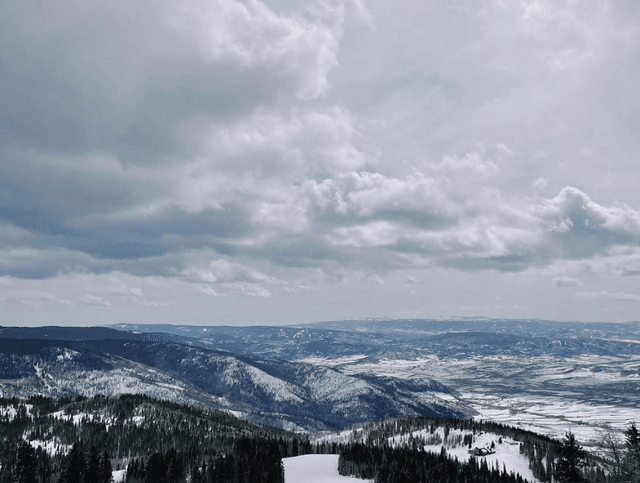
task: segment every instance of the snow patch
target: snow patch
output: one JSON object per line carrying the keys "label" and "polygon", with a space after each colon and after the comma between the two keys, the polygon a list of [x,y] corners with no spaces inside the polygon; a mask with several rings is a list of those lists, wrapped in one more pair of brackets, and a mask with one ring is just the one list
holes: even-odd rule
{"label": "snow patch", "polygon": [[123,482],[126,476],[126,469],[122,470],[118,470],[112,471],[113,483],[119,483]]}

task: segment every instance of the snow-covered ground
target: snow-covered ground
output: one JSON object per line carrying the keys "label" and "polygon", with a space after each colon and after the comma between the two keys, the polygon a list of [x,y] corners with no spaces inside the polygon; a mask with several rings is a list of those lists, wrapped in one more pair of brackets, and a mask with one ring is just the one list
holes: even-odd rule
{"label": "snow-covered ground", "polygon": [[122,470],[118,470],[112,471],[113,482],[116,483],[120,483],[124,481],[126,474],[126,469]]}
{"label": "snow-covered ground", "polygon": [[605,431],[623,432],[631,421],[640,421],[640,405],[634,391],[640,383],[640,355],[601,356],[590,354],[564,358],[550,355],[519,357],[508,355],[472,356],[465,358],[442,358],[436,355],[427,355],[411,359],[388,358],[377,361],[354,360],[345,362],[344,358],[308,360],[308,362],[336,367],[346,374],[366,373],[403,379],[422,379],[432,378],[458,391],[460,398],[477,412],[479,419],[496,421],[562,439],[568,431],[574,433],[581,444],[590,445]]}
{"label": "snow-covered ground", "polygon": [[360,480],[339,475],[338,470],[338,463],[339,455],[305,455],[301,456],[288,458],[283,458],[283,462],[285,470],[285,483],[353,483],[357,481],[371,481],[369,480]]}
{"label": "snow-covered ground", "polygon": [[477,419],[489,420],[551,436],[557,439],[563,439],[566,433],[572,432],[580,443],[588,446],[592,445],[601,438],[601,434],[607,430],[624,431],[630,422],[640,420],[640,409],[608,405],[600,405],[570,400],[564,395],[557,397],[516,396],[506,397],[477,393],[462,393],[462,397],[478,412]]}
{"label": "snow-covered ground", "polygon": [[42,448],[46,452],[50,455],[61,454],[66,454],[71,450],[71,445],[64,445],[57,438],[54,440],[49,440],[45,441],[41,440],[34,440],[28,441],[34,449]]}

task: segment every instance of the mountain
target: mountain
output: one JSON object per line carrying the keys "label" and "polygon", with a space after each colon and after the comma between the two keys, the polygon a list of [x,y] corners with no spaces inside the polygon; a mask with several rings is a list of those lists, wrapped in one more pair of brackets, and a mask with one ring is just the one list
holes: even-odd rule
{"label": "mountain", "polygon": [[[292,429],[322,430],[340,428],[360,421],[375,420],[392,415],[448,415],[466,417],[473,413],[469,407],[459,401],[453,391],[428,377],[408,382],[372,375],[357,376],[344,374],[337,369],[305,363],[234,354],[177,341],[174,335],[134,334],[96,327],[96,339],[92,338],[92,328],[59,330],[55,328],[29,329],[29,338],[11,338],[6,336],[23,336],[24,332],[3,328],[0,335],[0,385],[3,396],[56,395],[77,395],[92,396],[98,394],[113,396],[125,393],[140,393],[163,399],[230,411],[252,421]],[[62,340],[50,339],[55,336],[64,336]]]}
{"label": "mountain", "polygon": [[443,320],[425,319],[369,319],[334,321],[283,327],[223,327],[115,325],[111,328],[142,333],[158,331],[187,338],[190,344],[268,358],[279,358],[333,368],[343,373],[359,377],[380,377],[398,381],[419,381],[432,378],[449,387],[482,418],[506,423],[561,438],[569,428],[585,442],[593,441],[602,430],[622,431],[628,422],[640,419],[640,323],[587,323],[518,319],[460,318]]}

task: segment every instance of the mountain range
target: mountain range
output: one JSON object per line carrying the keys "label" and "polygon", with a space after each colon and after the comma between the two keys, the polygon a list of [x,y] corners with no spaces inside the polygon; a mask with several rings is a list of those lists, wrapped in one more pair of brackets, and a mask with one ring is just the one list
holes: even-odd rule
{"label": "mountain range", "polygon": [[454,391],[430,378],[408,381],[368,374],[359,376],[345,374],[334,368],[274,358],[267,358],[207,348],[183,336],[154,332],[139,334],[106,328],[67,328],[46,327],[42,328],[0,328],[0,385],[3,396],[55,395],[112,396],[125,393],[142,393],[153,397],[225,410],[255,422],[291,429],[325,430],[341,428],[360,421],[376,420],[389,415],[442,415],[466,417],[472,413],[471,409],[457,398]]}

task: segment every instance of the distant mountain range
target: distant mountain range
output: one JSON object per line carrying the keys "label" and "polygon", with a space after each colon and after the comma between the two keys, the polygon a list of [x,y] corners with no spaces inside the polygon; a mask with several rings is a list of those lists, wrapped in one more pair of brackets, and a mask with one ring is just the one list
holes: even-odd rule
{"label": "distant mountain range", "polygon": [[[57,327],[25,328],[0,327],[0,389],[3,395],[57,394],[108,395],[142,393],[158,398],[222,409],[255,422],[296,430],[301,429],[321,430],[342,428],[358,422],[376,420],[386,416],[429,415],[498,417],[503,421],[562,437],[557,432],[579,423],[581,429],[611,427],[605,417],[590,417],[607,409],[625,415],[617,424],[640,417],[640,323],[565,323],[548,321],[469,318],[446,320],[345,320],[295,326],[264,326],[114,325],[110,327],[77,328]],[[559,409],[570,402],[582,404],[580,411],[570,412]]]}
{"label": "distant mountain range", "polygon": [[473,355],[549,355],[567,357],[583,354],[616,355],[623,353],[640,354],[640,322],[622,323],[588,323],[509,319],[462,318],[452,320],[406,319],[389,320],[371,319],[334,321],[296,326],[251,326],[247,327],[225,326],[153,325],[117,324],[110,326],[115,329],[143,334],[160,333],[165,337],[174,336],[185,342],[234,353],[297,360],[313,357],[328,357],[332,358],[362,355],[377,359],[387,356],[396,357],[400,354],[407,357],[429,354],[445,357],[469,357]]}
{"label": "distant mountain range", "polygon": [[0,389],[3,396],[54,395],[116,395],[126,393],[141,393],[158,398],[227,410],[255,422],[291,429],[321,430],[342,428],[356,422],[376,420],[386,416],[417,415],[441,415],[468,417],[473,411],[458,399],[453,391],[429,378],[407,381],[372,375],[347,375],[334,368],[273,358],[266,358],[206,348],[210,345],[196,338],[167,332],[150,332],[139,334],[106,328],[6,328],[0,328]]}

